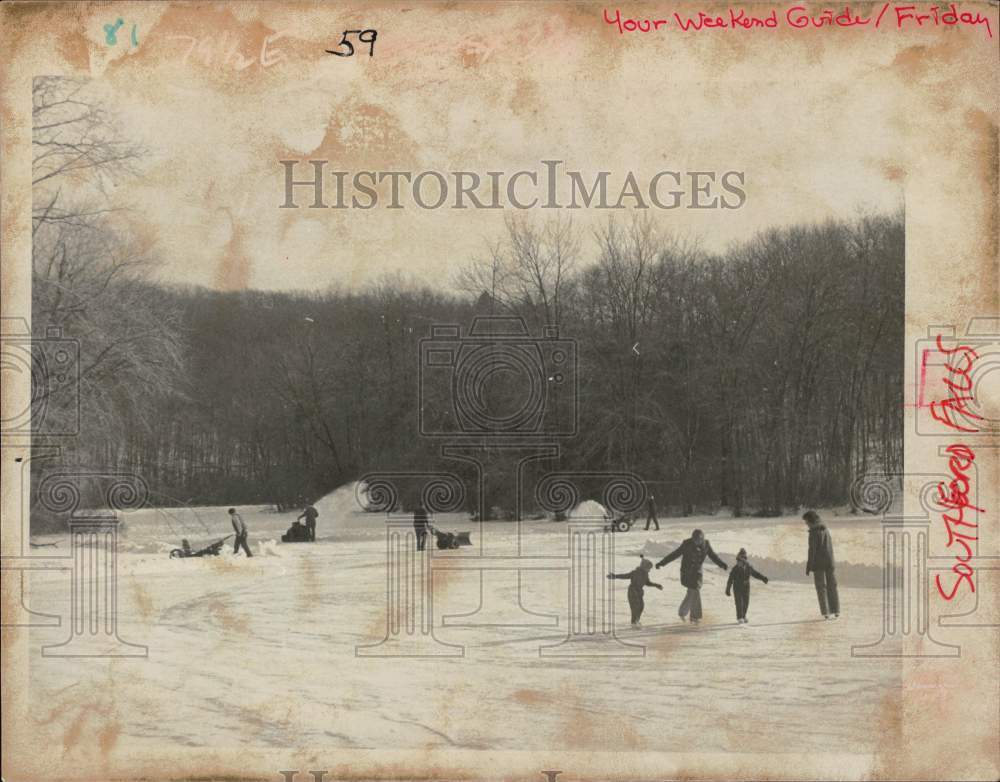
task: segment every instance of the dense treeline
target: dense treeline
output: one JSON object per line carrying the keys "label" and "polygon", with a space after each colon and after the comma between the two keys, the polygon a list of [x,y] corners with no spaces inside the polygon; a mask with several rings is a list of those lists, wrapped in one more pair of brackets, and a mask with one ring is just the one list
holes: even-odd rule
{"label": "dense treeline", "polygon": [[[850,220],[767,229],[716,255],[641,216],[610,221],[595,233],[582,232],[567,220],[511,220],[486,257],[466,264],[448,293],[387,278],[363,290],[305,293],[225,292],[157,286],[149,275],[152,248],[136,246],[105,205],[67,200],[50,142],[43,144],[36,155],[33,325],[37,335],[53,323],[82,342],[84,434],[66,450],[63,460],[96,469],[129,470],[143,475],[162,504],[272,502],[283,506],[313,499],[371,470],[453,468],[438,456],[439,442],[418,436],[419,341],[438,323],[469,325],[475,315],[519,315],[535,336],[550,324],[577,343],[579,435],[564,442],[559,469],[634,471],[646,481],[661,507],[686,513],[725,505],[741,513],[778,513],[785,507],[846,502],[852,477],[869,469],[897,469],[902,463],[904,236],[902,214],[871,214]],[[139,151],[119,141],[108,118],[86,103],[87,139],[103,139],[92,169],[94,176],[119,175]],[[43,139],[60,111],[80,109],[81,97],[62,105],[62,93],[81,87],[60,80],[36,84],[36,140]],[[496,481],[487,504],[511,508],[510,456],[495,449],[484,453]],[[507,411],[525,391],[510,376],[487,389],[486,404]],[[57,140],[72,134],[71,112]]]}

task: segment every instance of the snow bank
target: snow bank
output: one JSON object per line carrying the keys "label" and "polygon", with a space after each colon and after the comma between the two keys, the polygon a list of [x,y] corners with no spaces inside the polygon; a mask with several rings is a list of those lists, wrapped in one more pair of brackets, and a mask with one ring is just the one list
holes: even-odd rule
{"label": "snow bank", "polygon": [[381,525],[377,523],[385,514],[375,514],[367,512],[368,499],[364,484],[357,482],[351,482],[334,490],[313,504],[319,513],[317,536],[321,539],[332,532],[373,528],[382,529]]}
{"label": "snow bank", "polygon": [[593,500],[585,500],[570,512],[570,519],[579,520],[587,519],[591,520],[596,519],[610,519],[610,516],[606,508],[601,504]]}
{"label": "snow bank", "polygon": [[336,489],[313,504],[322,516],[332,517],[338,519],[364,511],[364,504],[366,495],[363,486],[357,482],[352,482]]}

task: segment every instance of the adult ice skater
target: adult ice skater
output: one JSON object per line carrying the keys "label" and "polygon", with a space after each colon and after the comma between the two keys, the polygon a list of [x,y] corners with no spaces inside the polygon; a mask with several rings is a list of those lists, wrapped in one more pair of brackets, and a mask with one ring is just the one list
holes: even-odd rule
{"label": "adult ice skater", "polygon": [[679,547],[656,564],[657,569],[681,557],[680,573],[682,585],[687,588],[687,592],[678,609],[678,614],[682,621],[686,621],[689,612],[692,624],[697,624],[703,618],[700,594],[703,575],[701,569],[706,556],[724,570],[728,570],[727,564],[718,557],[700,529],[694,529],[690,538],[681,543]]}
{"label": "adult ice skater", "polygon": [[809,510],[802,517],[808,528],[808,544],[807,575],[813,574],[820,610],[825,619],[838,618],[840,611],[838,587],[835,575],[835,563],[831,534],[815,511]]}

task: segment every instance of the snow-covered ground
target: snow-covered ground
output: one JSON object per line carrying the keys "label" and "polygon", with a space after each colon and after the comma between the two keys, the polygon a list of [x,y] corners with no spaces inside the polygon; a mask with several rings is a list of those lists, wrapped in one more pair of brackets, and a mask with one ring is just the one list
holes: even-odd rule
{"label": "snow-covered ground", "polygon": [[[439,642],[464,646],[464,657],[416,658],[357,656],[356,647],[376,643],[386,634],[386,545],[383,518],[351,510],[353,498],[344,490],[321,504],[317,544],[277,543],[296,514],[242,507],[255,558],[234,557],[230,541],[219,558],[171,559],[167,554],[185,536],[195,548],[231,532],[225,507],[130,512],[119,546],[119,635],[126,641],[148,645],[148,658],[51,658],[32,652],[31,687],[39,746],[65,746],[85,739],[131,747],[252,745],[286,747],[654,750],[712,752],[869,752],[880,742],[877,726],[901,690],[899,662],[851,658],[851,645],[875,641],[881,633],[880,528],[873,519],[828,518],[839,561],[843,617],[825,622],[819,615],[814,588],[805,574],[806,531],[798,517],[775,519],[686,518],[661,520],[661,532],[636,529],[616,536],[616,572],[632,570],[641,551],[657,557],[700,526],[721,556],[731,563],[741,546],[771,582],[753,582],[748,627],[736,625],[733,604],[724,594],[726,573],[706,562],[703,626],[695,628],[679,623],[675,610],[683,595],[676,563],[652,574],[664,591],[647,589],[643,630],[629,629],[624,580],[615,582],[616,622],[622,640],[645,646],[645,656],[542,658],[538,650],[565,637],[568,595],[566,570],[523,573],[521,627],[454,626],[441,618],[474,612],[480,601],[480,573],[447,571],[435,575],[433,613]],[[68,637],[69,573],[31,574],[30,608],[64,616],[63,628],[31,628],[33,650]],[[565,554],[567,535],[564,523],[537,521],[522,526],[521,552],[537,556]],[[490,605],[516,605],[516,574],[489,573],[483,587]],[[516,548],[515,525],[492,522],[484,526],[489,551],[508,554]],[[442,529],[471,531],[476,544],[482,528],[464,517],[434,519]],[[35,538],[68,551],[69,537]]]}

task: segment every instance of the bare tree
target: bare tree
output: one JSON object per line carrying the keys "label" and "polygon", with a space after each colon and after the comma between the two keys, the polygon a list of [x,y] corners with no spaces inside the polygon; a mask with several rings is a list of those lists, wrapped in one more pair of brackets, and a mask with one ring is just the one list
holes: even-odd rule
{"label": "bare tree", "polygon": [[[177,310],[165,304],[160,290],[152,285],[155,259],[152,246],[133,240],[123,221],[116,221],[117,207],[106,195],[108,183],[136,173],[143,148],[125,138],[112,116],[90,92],[89,83],[81,80],[46,75],[33,83],[33,172],[32,321],[35,334],[45,334],[48,327],[59,326],[65,336],[80,341],[80,397],[85,432],[119,437],[124,442],[124,427],[157,426],[142,412],[150,398],[175,391],[182,376],[182,343]],[[46,395],[48,387],[36,389],[38,395]]]}
{"label": "bare tree", "polygon": [[123,135],[114,118],[96,99],[88,95],[88,80],[59,76],[40,76],[33,81],[32,139],[33,151],[33,187],[57,178],[70,179],[80,182],[89,179],[100,187],[122,175],[135,173],[137,161],[145,154],[143,148]]}
{"label": "bare tree", "polygon": [[579,257],[580,239],[571,219],[561,216],[545,221],[541,226],[524,216],[508,217],[505,222],[506,237],[490,245],[487,257],[477,260],[460,272],[456,281],[459,288],[474,296],[487,292],[493,302],[505,311],[523,316],[540,325],[559,325],[562,321],[565,294]]}

